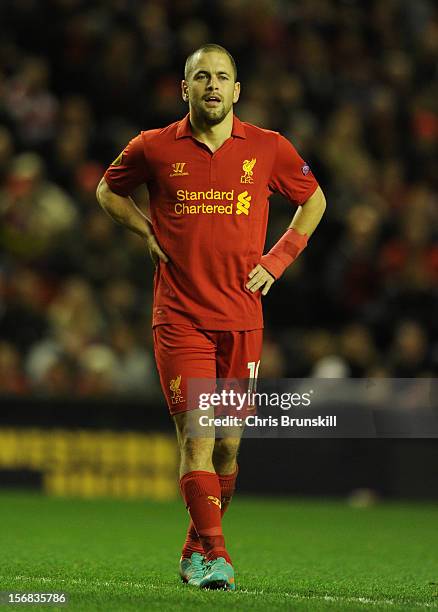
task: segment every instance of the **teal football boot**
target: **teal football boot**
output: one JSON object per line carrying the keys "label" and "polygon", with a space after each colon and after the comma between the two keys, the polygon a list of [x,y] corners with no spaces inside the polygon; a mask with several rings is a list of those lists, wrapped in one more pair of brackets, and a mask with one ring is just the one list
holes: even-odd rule
{"label": "teal football boot", "polygon": [[222,556],[218,558],[207,562],[205,564],[204,576],[200,581],[199,587],[207,589],[221,589],[235,591],[235,583],[234,570],[231,564],[226,561]]}
{"label": "teal football boot", "polygon": [[190,558],[181,558],[180,563],[180,569],[179,571],[182,581],[192,586],[198,587],[205,574],[206,568],[205,560],[202,554],[194,552]]}

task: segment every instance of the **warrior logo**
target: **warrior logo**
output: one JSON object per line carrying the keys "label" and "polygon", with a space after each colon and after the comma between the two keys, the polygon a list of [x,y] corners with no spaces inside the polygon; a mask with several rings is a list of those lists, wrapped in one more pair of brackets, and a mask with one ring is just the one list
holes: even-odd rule
{"label": "warrior logo", "polygon": [[180,176],[186,176],[190,174],[186,171],[184,171],[185,165],[186,167],[186,162],[175,162],[177,163],[172,163],[172,171],[169,176],[171,177]]}

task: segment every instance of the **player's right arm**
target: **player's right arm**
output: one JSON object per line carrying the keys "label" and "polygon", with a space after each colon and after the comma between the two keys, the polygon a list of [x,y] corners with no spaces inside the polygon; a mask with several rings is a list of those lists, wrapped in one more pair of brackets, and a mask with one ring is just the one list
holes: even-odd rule
{"label": "player's right arm", "polygon": [[131,194],[145,182],[146,170],[141,137],[139,136],[132,140],[126,148],[110,166],[98,185],[96,193],[97,199],[100,205],[113,220],[146,239],[149,251],[154,262],[162,261],[167,264],[168,256],[161,248],[154,234],[151,222],[136,204]]}
{"label": "player's right arm", "polygon": [[151,224],[147,218],[137,206],[131,196],[121,196],[113,192],[109,187],[105,179],[106,178],[102,178],[98,186],[96,193],[99,204],[114,221],[124,226],[146,239],[149,251],[154,262],[157,263],[158,259],[166,263],[168,262],[168,257],[160,247],[153,232]]}

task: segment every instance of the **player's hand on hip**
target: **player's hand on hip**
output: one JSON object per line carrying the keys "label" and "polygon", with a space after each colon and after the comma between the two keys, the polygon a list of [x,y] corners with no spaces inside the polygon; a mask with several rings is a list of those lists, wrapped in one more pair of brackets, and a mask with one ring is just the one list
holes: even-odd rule
{"label": "player's hand on hip", "polygon": [[157,265],[159,261],[166,263],[169,261],[168,257],[159,245],[154,235],[152,235],[147,237],[147,242],[150,255],[155,266]]}
{"label": "player's hand on hip", "polygon": [[245,287],[253,293],[262,288],[262,295],[266,295],[272,285],[275,281],[275,278],[262,266],[259,264],[252,269],[248,276],[250,280],[247,283]]}

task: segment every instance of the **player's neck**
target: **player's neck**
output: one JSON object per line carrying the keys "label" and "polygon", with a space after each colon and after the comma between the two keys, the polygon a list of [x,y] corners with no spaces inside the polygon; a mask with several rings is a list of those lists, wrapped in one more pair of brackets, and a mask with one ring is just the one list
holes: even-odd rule
{"label": "player's neck", "polygon": [[190,121],[192,129],[193,137],[207,146],[213,153],[219,149],[227,139],[231,137],[233,126],[233,111],[231,109],[222,122],[215,125],[209,125],[204,122],[195,116],[193,112],[190,112]]}

